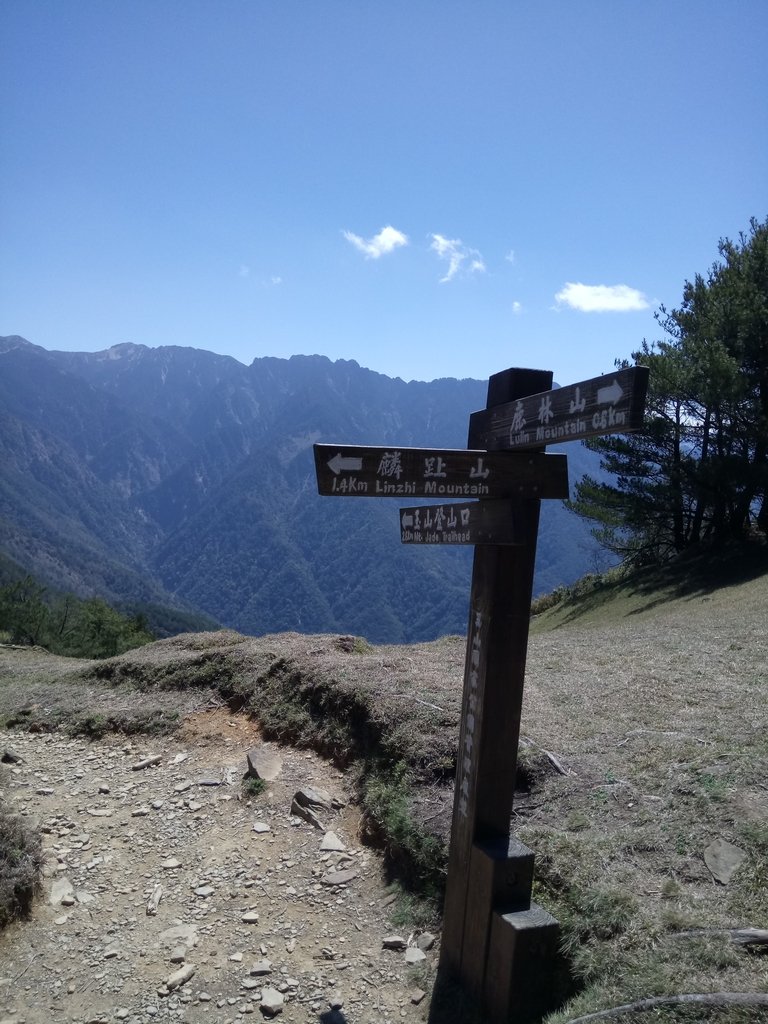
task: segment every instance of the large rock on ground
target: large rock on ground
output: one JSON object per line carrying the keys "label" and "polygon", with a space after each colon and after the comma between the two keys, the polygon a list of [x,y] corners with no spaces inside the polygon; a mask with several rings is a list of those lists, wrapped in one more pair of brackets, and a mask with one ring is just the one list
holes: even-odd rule
{"label": "large rock on ground", "polygon": [[746,858],[746,852],[721,838],[711,843],[705,850],[703,855],[706,864],[715,879],[725,886],[730,882],[733,875],[739,868]]}
{"label": "large rock on ground", "polygon": [[259,778],[266,782],[274,781],[280,774],[282,767],[282,758],[274,751],[262,745],[248,752],[247,757],[248,769],[246,774],[250,777]]}

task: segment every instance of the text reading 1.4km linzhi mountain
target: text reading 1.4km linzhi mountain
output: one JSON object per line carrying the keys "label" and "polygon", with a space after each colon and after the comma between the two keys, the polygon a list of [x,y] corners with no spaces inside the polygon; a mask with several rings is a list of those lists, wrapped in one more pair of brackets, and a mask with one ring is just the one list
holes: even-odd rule
{"label": "text reading 1.4km linzhi mountain", "polygon": [[567,460],[565,456],[536,453],[493,452],[468,450],[436,450],[416,448],[347,446],[316,444],[314,450],[319,493],[326,496],[481,498],[568,498]]}

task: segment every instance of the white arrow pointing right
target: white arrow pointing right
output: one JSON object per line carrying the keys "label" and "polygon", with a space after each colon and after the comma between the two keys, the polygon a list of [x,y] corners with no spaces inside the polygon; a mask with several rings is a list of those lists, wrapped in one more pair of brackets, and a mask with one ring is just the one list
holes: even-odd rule
{"label": "white arrow pointing right", "polygon": [[610,386],[598,389],[597,394],[597,404],[605,404],[609,403],[614,404],[620,400],[623,395],[623,391],[617,380],[614,380]]}

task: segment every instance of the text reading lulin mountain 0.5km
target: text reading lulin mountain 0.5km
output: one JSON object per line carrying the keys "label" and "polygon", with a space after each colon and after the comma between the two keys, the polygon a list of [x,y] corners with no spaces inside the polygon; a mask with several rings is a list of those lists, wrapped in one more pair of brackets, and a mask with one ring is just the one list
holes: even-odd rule
{"label": "text reading lulin mountain 0.5km", "polygon": [[577,440],[599,435],[630,432],[642,428],[649,373],[647,366],[631,367],[565,387],[536,394],[474,413],[470,416],[470,438],[474,445],[491,450],[507,450],[539,447],[550,443]]}

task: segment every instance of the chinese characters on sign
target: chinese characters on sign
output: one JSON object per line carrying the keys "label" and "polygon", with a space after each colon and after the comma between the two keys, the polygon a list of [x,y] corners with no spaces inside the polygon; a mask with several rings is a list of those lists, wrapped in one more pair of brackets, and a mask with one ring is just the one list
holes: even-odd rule
{"label": "chinese characters on sign", "polygon": [[[443,494],[450,494],[486,496],[489,488],[477,487],[477,481],[482,482],[489,476],[490,470],[483,466],[483,455],[478,455],[474,464],[468,465],[467,478],[463,485],[459,482],[451,484],[443,483],[449,476],[446,462],[442,454],[424,456],[422,470],[423,490],[426,495]],[[409,489],[399,490],[399,481],[403,473],[402,450],[393,449],[384,451],[380,459],[376,474],[374,494],[417,494],[417,482],[404,482],[402,486]],[[393,478],[398,483],[392,485]],[[339,489],[344,481],[339,481]]]}
{"label": "chinese characters on sign", "polygon": [[478,710],[478,693],[481,676],[481,669],[483,645],[483,614],[479,611],[474,609],[470,619],[470,629],[468,639],[465,694],[466,700],[462,718],[462,748],[458,752],[456,789],[459,816],[466,819],[474,771],[475,727]]}
{"label": "chinese characters on sign", "polygon": [[490,544],[513,545],[521,543],[515,504],[510,500],[499,499],[468,503],[411,507],[401,509],[401,542],[413,544]]}
{"label": "chinese characters on sign", "polygon": [[401,510],[401,538],[405,542],[420,542],[416,538],[425,535],[423,543],[469,543],[471,506],[444,505],[409,508]]}

